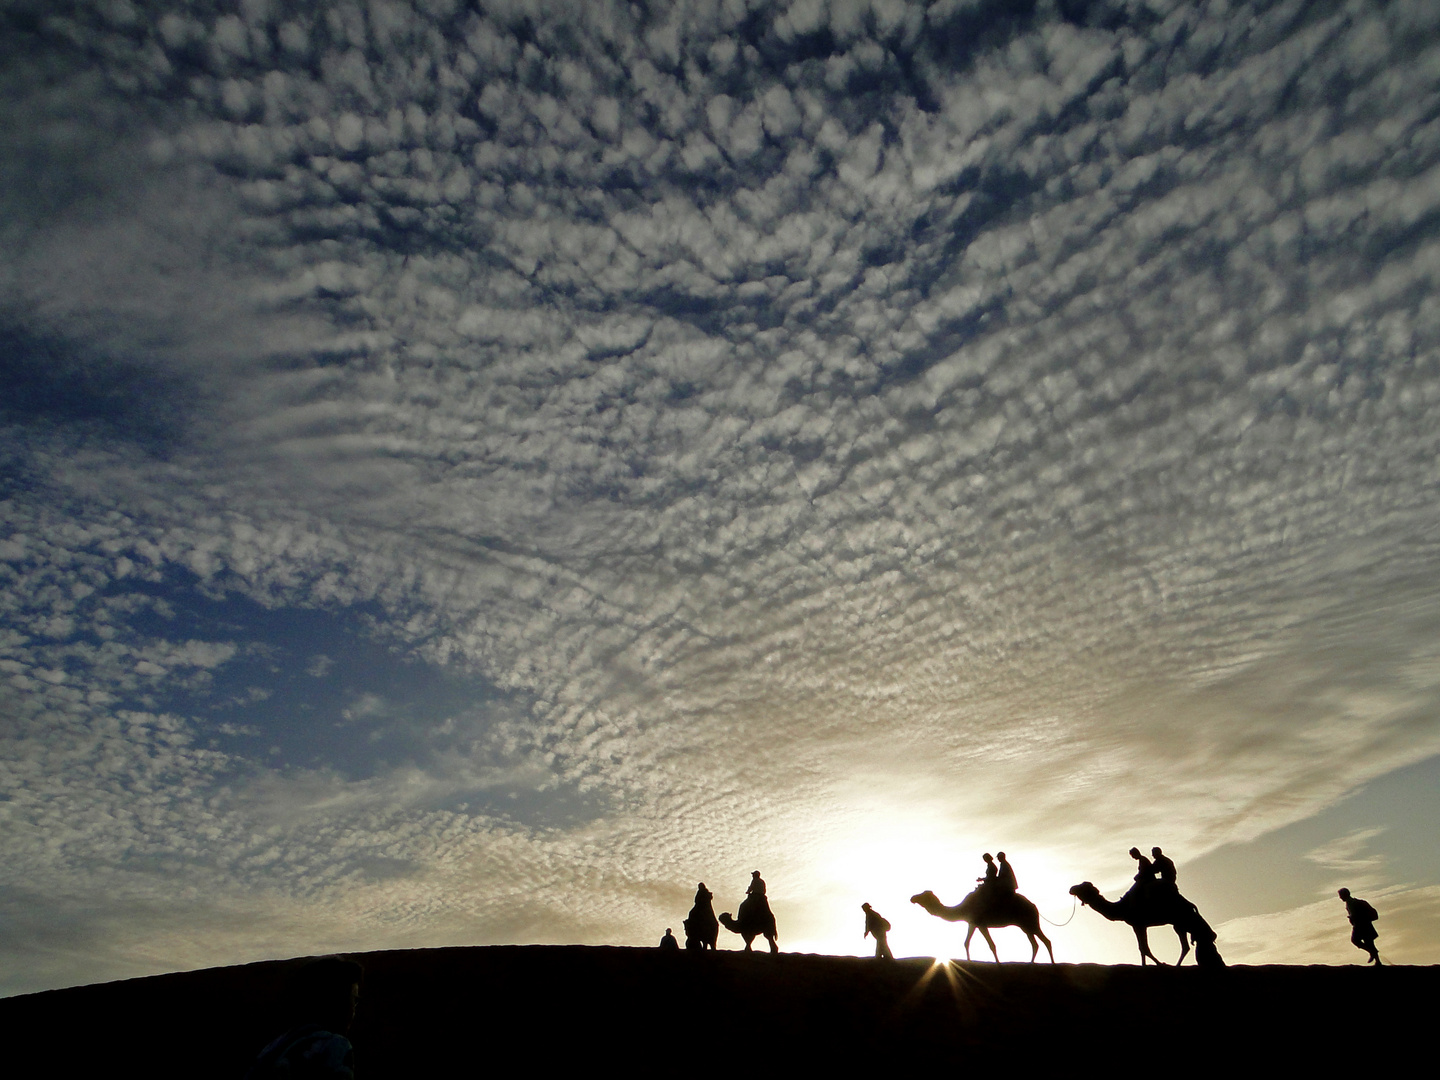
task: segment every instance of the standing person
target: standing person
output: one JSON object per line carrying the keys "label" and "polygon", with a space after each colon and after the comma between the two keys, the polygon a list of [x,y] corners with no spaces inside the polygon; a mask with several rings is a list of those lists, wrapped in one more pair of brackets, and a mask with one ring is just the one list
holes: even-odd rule
{"label": "standing person", "polygon": [[659,948],[664,951],[679,951],[679,943],[672,933],[672,929],[667,927],[666,931],[660,942]]}
{"label": "standing person", "polygon": [[1017,891],[1018,885],[1015,873],[1004,852],[1000,851],[996,856],[998,863],[998,870],[996,878],[996,883],[1001,890],[1012,894]]}
{"label": "standing person", "polygon": [[891,927],[889,921],[872,909],[871,905],[867,902],[860,905],[865,913],[865,932],[861,937],[873,936],[876,943],[876,949],[875,958],[893,960],[894,958],[887,941],[887,935]]}
{"label": "standing person", "polygon": [[752,896],[766,897],[766,884],[761,876],[760,871],[756,870],[752,872],[752,880],[747,888],[746,893],[747,897]]}
{"label": "standing person", "polygon": [[1348,888],[1340,888],[1337,893],[1346,906],[1348,920],[1352,926],[1351,943],[1369,954],[1369,963],[1381,966],[1380,956],[1374,942],[1378,936],[1373,922],[1379,918],[1378,912],[1367,901],[1353,896]]}

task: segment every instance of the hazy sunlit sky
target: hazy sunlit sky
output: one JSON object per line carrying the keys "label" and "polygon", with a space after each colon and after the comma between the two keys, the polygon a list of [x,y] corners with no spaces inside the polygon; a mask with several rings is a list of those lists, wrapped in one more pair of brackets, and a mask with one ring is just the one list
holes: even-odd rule
{"label": "hazy sunlit sky", "polygon": [[[954,904],[1000,848],[1045,916],[1063,922],[1082,879],[1115,897],[1130,881],[1129,846],[1164,846],[1231,962],[1357,963],[1337,885],[1374,902],[1387,960],[1440,963],[1440,298],[1440,4],[829,0],[697,2],[5,0],[0,13],[0,993],[336,949],[536,942],[651,945],[683,919],[700,880],[733,912],[754,868],[765,873],[784,949],[864,953],[862,900],[889,917],[897,955],[955,953],[965,933],[907,903],[926,887]],[[1129,930],[1084,909],[1051,934],[1059,960],[1136,961]],[[1027,958],[1019,931],[1000,931],[1002,959]]]}

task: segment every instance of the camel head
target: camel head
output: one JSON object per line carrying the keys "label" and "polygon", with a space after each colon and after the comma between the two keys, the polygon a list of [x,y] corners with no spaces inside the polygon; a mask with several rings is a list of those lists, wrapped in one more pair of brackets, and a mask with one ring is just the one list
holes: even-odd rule
{"label": "camel head", "polygon": [[910,902],[918,905],[928,912],[933,913],[943,906],[934,892],[930,890],[927,890],[911,897]]}
{"label": "camel head", "polygon": [[1088,906],[1100,895],[1095,886],[1090,882],[1086,881],[1074,886],[1069,890],[1070,894],[1077,897],[1081,904]]}

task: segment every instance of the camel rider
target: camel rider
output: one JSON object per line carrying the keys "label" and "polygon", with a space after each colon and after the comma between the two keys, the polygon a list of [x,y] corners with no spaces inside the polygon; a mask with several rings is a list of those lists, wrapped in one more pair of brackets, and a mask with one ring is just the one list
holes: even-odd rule
{"label": "camel rider", "polygon": [[1018,888],[1015,872],[1009,863],[1004,852],[997,852],[998,870],[996,882],[999,889],[1012,894],[1016,892]]}
{"label": "camel rider", "polygon": [[1130,856],[1138,861],[1138,868],[1134,878],[1135,884],[1130,891],[1135,892],[1137,896],[1148,896],[1155,881],[1155,869],[1150,859],[1146,858],[1137,847],[1132,847],[1129,851]]}
{"label": "camel rider", "polygon": [[1176,883],[1177,873],[1176,867],[1173,861],[1164,855],[1160,847],[1154,846],[1151,853],[1153,857],[1152,872],[1159,877],[1159,891],[1173,896],[1178,894],[1178,887]]}
{"label": "camel rider", "polygon": [[998,869],[992,855],[987,852],[982,857],[986,865],[986,870],[983,878],[977,879],[981,888],[988,892],[998,879]]}
{"label": "camel rider", "polygon": [[752,880],[747,888],[746,893],[747,897],[752,896],[757,896],[763,899],[766,897],[766,884],[761,876],[760,871],[756,870],[752,872]]}

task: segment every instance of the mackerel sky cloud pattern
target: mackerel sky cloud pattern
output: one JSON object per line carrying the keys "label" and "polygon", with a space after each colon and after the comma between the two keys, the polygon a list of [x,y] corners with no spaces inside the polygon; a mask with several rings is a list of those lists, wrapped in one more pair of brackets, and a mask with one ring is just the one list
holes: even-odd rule
{"label": "mackerel sky cloud pattern", "polygon": [[[980,851],[1005,845],[1041,910],[1060,914],[1074,880],[1123,885],[1132,842],[1197,859],[1287,833],[1381,777],[1418,777],[1440,751],[1435,404],[1440,395],[1440,14],[1431,3],[823,3],[18,3],[0,13],[0,456],[0,905],[8,992],[155,970],[340,948],[538,940],[648,944],[683,915],[696,881],[743,883],[763,867],[787,944],[857,950],[859,901],[965,887]],[[1246,924],[1314,905],[1338,850],[1417,914],[1387,944],[1433,963],[1437,860],[1389,864],[1377,854],[1414,824],[1402,784],[1391,805],[1295,848],[1318,877],[1282,900],[1233,907]],[[831,864],[902,831],[929,875],[844,892]],[[1064,959],[1132,957],[1077,941]]]}

